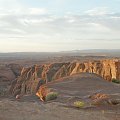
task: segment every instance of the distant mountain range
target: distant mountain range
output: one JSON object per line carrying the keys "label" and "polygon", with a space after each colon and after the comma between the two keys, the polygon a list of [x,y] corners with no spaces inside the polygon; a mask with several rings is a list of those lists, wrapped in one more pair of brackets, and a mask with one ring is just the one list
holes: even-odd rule
{"label": "distant mountain range", "polygon": [[27,58],[32,58],[30,59],[35,58],[46,58],[50,57],[65,56],[103,56],[116,57],[120,57],[120,49],[89,49],[87,50],[73,50],[69,51],[53,52],[20,52],[4,53],[0,53],[0,58],[24,58],[22,59]]}
{"label": "distant mountain range", "polygon": [[84,53],[104,53],[108,52],[106,53],[116,52],[120,52],[120,49],[88,49],[86,50],[77,50],[67,51],[63,51],[61,52],[68,53],[77,53],[75,52]]}

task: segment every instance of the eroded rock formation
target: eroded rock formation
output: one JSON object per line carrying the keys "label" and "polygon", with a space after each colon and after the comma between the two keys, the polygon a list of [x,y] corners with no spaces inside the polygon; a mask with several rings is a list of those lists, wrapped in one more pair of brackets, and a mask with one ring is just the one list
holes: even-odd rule
{"label": "eroded rock formation", "polygon": [[22,69],[22,67],[20,65],[16,64],[10,64],[8,65],[0,65],[0,81],[10,81],[14,80],[17,76],[19,76]]}
{"label": "eroded rock formation", "polygon": [[10,90],[13,95],[30,93],[36,93],[36,92],[40,85],[41,85],[48,82],[56,80],[63,77],[70,76],[76,74],[80,74],[78,73],[85,72],[94,73],[104,78],[105,80],[110,81],[114,78],[120,80],[120,61],[116,59],[114,60],[106,60],[96,61],[80,62],[56,63],[40,65],[34,65],[33,67],[25,68],[21,71],[21,75],[14,81],[13,82]]}
{"label": "eroded rock formation", "polygon": [[10,64],[8,65],[4,64],[0,64],[0,96],[4,96],[9,94],[8,93],[11,81],[18,77],[19,76],[22,69],[23,68],[19,65],[15,64]]}

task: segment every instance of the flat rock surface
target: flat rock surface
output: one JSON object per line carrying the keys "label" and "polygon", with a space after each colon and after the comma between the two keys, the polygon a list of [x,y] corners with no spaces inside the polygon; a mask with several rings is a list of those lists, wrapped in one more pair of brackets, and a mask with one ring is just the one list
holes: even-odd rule
{"label": "flat rock surface", "polygon": [[83,73],[80,74],[71,76],[60,79],[55,82],[51,83],[48,83],[47,87],[54,89],[59,93],[65,95],[76,96],[83,97],[94,94],[95,93],[99,93],[99,92],[112,95],[116,95],[120,97],[120,84],[116,84],[111,82],[106,81],[102,78],[95,74]]}
{"label": "flat rock surface", "polygon": [[48,83],[48,87],[53,89],[59,93],[58,99],[54,101],[46,102],[45,103],[41,102],[40,101],[36,96],[29,96],[31,95],[23,96],[21,99],[17,100],[14,98],[0,98],[0,120],[120,120],[120,105],[113,106],[111,105],[106,105],[94,107],[79,109],[68,106],[68,101],[69,103],[71,98],[77,100],[77,98],[85,99],[86,100],[88,96],[93,94],[96,92],[100,92],[108,94],[117,98],[118,99],[120,98],[119,93],[120,95],[120,86],[103,80],[103,79],[95,75],[93,75],[85,73],[86,74],[82,74],[64,78],[59,80],[56,82],[49,84]]}
{"label": "flat rock surface", "polygon": [[120,118],[120,112],[111,110],[94,110],[90,109],[86,110],[80,109],[81,110],[70,108],[64,107],[61,103],[55,102],[45,104],[40,102],[28,102],[26,101],[22,102],[16,101],[12,101],[8,99],[4,99],[0,100],[0,120],[119,120]]}

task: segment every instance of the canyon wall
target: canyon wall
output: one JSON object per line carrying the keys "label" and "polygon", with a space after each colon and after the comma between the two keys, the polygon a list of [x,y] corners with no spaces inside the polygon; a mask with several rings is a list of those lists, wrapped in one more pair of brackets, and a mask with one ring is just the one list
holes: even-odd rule
{"label": "canyon wall", "polygon": [[22,67],[20,65],[16,64],[7,64],[9,65],[5,64],[0,64],[0,97],[3,96],[8,95],[8,91],[10,86],[11,86],[11,81],[12,81],[19,76],[22,69]]}
{"label": "canyon wall", "polygon": [[7,82],[8,81],[9,82],[13,80],[20,75],[22,68],[20,65],[16,64],[9,64],[7,65],[0,65],[0,82]]}
{"label": "canyon wall", "polygon": [[94,73],[104,78],[105,80],[110,81],[114,78],[120,80],[120,61],[116,59],[112,60],[108,60],[94,61],[80,62],[76,62],[60,63],[56,63],[40,65],[35,65],[31,67],[27,68],[23,68],[21,72],[21,74],[17,79],[13,81],[11,86],[10,91],[13,95],[22,94],[31,94],[36,92],[40,85],[51,81],[57,80],[57,79],[72,75],[81,73],[82,72]]}

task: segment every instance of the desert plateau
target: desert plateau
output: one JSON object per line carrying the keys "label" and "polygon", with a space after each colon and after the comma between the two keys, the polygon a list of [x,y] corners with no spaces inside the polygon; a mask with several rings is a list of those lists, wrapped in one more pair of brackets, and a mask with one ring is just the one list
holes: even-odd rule
{"label": "desert plateau", "polygon": [[120,120],[120,0],[0,0],[0,120]]}
{"label": "desert plateau", "polygon": [[[18,119],[19,120],[49,120],[47,119],[54,120],[89,120],[119,120],[120,118],[120,61],[119,56],[112,57],[107,55],[105,56],[96,56],[91,53],[91,54],[83,57],[76,53],[79,56],[74,56],[74,53],[62,55],[62,54],[58,55],[51,53],[55,56],[50,57],[50,56],[42,57],[40,58],[41,54],[40,56],[33,59],[25,58],[22,56],[19,58],[11,55],[12,59],[7,58],[8,55],[1,56],[0,69],[0,120],[14,120]],[[51,93],[57,93],[56,97],[53,96],[53,98],[46,96]],[[114,80],[118,80],[116,84]]]}

